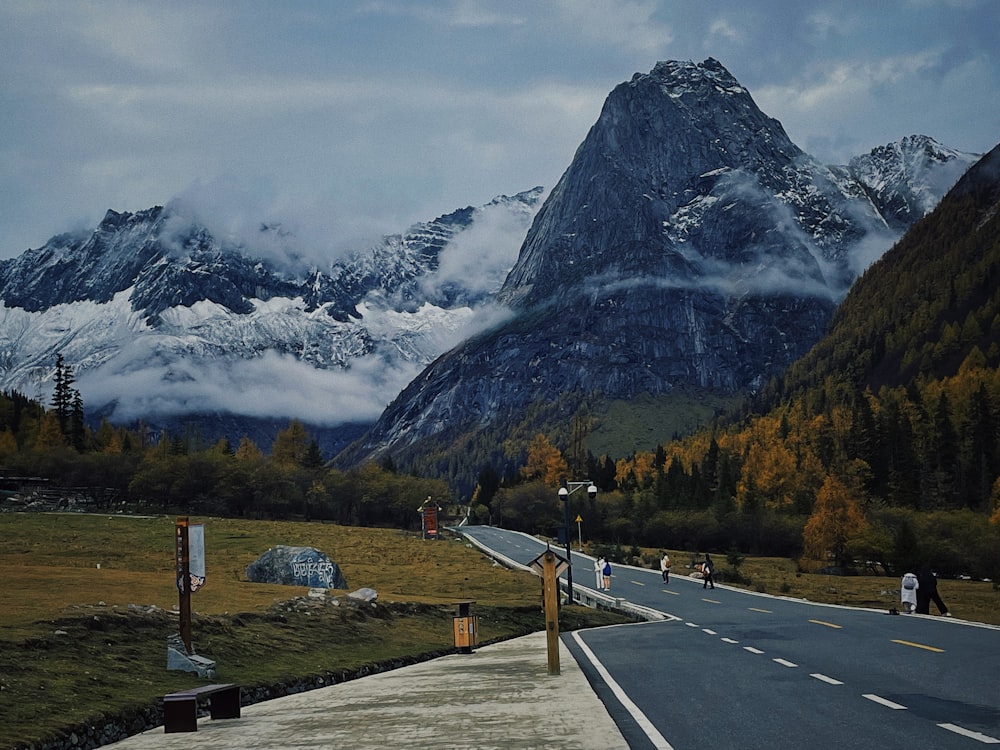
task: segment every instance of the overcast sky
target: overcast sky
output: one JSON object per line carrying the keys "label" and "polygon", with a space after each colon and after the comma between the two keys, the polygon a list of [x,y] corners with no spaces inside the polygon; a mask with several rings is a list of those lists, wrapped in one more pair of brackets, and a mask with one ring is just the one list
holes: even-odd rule
{"label": "overcast sky", "polygon": [[995,0],[877,0],[806,2],[799,0],[302,0],[170,0],[3,0],[0,11],[0,258],[13,257],[67,229],[95,226],[107,209],[135,211],[183,196],[232,222],[280,221],[331,255],[361,238],[403,230],[414,222],[539,185],[551,188],[565,170],[612,88],[661,60],[718,58],[799,146],[825,162],[837,163],[908,134],[923,133],[962,151],[983,152],[1000,142],[1000,3]]}

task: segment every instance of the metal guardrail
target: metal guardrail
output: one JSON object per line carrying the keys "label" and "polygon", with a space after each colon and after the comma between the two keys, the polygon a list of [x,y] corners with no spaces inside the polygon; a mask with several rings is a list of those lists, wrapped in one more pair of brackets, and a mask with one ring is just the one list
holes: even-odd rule
{"label": "metal guardrail", "polygon": [[[575,603],[593,608],[601,608],[619,612],[648,621],[663,621],[677,618],[652,608],[630,602],[625,599],[602,593],[575,582],[573,590]],[[452,531],[460,534],[487,556],[512,569],[534,572],[528,566],[489,548],[473,537],[464,534],[460,528],[452,527]],[[567,582],[561,578],[558,585],[564,593],[567,589]],[[536,538],[522,532],[512,532],[521,534],[538,542]]]}

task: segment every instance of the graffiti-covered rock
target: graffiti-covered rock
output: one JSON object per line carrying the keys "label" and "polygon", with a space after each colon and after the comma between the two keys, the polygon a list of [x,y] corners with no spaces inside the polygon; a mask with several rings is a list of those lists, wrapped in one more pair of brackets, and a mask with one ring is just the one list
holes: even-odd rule
{"label": "graffiti-covered rock", "polygon": [[326,554],[312,547],[298,547],[279,545],[270,549],[247,567],[246,571],[247,579],[253,582],[303,586],[313,588],[346,589],[348,585],[338,565],[330,560]]}

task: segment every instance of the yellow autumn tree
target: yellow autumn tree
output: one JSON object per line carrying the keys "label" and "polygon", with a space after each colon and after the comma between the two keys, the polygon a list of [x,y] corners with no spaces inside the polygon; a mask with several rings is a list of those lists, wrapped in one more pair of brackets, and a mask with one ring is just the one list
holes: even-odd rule
{"label": "yellow autumn tree", "polygon": [[0,434],[0,456],[6,456],[17,452],[18,448],[16,439],[9,426]]}
{"label": "yellow autumn tree", "polygon": [[543,434],[538,433],[529,444],[526,464],[521,470],[522,477],[527,480],[540,479],[545,485],[557,486],[561,478],[568,474],[568,466],[560,451],[554,446],[549,441]]}
{"label": "yellow autumn tree", "polygon": [[264,457],[263,453],[254,442],[253,440],[246,436],[242,436],[237,449],[234,455],[237,460],[251,462],[258,462],[263,461]]}
{"label": "yellow autumn tree", "polygon": [[849,540],[863,533],[866,527],[866,521],[860,505],[850,494],[845,485],[834,477],[830,476],[824,482],[817,494],[813,512],[803,530],[804,555],[810,559],[824,560],[831,554],[837,566],[849,562],[846,551]]}
{"label": "yellow autumn tree", "polygon": [[278,432],[272,445],[271,457],[276,464],[284,466],[299,466],[303,464],[309,448],[310,438],[304,426],[297,420],[293,418],[286,429]]}
{"label": "yellow autumn tree", "polygon": [[42,417],[39,424],[39,428],[34,441],[34,450],[42,452],[56,448],[65,445],[65,439],[59,426],[58,420],[54,412],[46,412]]}

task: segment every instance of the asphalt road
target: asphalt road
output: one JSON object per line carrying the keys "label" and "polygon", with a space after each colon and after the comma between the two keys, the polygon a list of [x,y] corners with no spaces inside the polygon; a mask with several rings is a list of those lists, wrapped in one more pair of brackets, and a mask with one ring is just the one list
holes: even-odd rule
{"label": "asphalt road", "polygon": [[[666,586],[657,571],[615,565],[610,595],[663,612],[663,621],[562,634],[632,748],[717,749],[794,748],[974,748],[1000,743],[1000,628],[934,616],[890,615],[884,611],[826,605],[753,593],[721,585],[705,590],[701,581],[674,573]],[[545,549],[545,544],[527,535],[486,527],[467,527],[460,530],[481,545],[525,565]],[[594,588],[593,558],[573,553],[574,585]]]}

